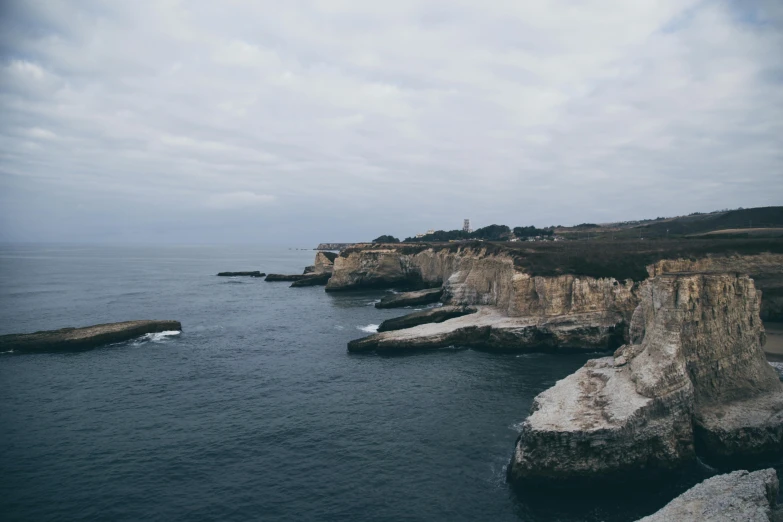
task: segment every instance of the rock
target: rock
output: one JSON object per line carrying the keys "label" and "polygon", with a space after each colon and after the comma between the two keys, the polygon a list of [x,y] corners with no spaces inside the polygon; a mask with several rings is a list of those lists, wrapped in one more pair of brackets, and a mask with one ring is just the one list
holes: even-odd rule
{"label": "rock", "polygon": [[443,288],[428,289],[409,292],[405,292],[388,295],[382,298],[381,301],[375,304],[375,308],[395,308],[409,306],[418,306],[438,302],[443,294]]}
{"label": "rock", "polygon": [[259,271],[247,271],[243,272],[221,272],[217,274],[217,276],[230,277],[242,276],[257,277],[264,277],[266,274]]}
{"label": "rock", "polygon": [[442,306],[409,314],[399,317],[386,320],[379,325],[378,332],[397,330],[430,323],[440,323],[449,319],[459,317],[477,312],[477,308],[465,306]]}
{"label": "rock", "polygon": [[356,243],[320,243],[316,248],[316,250],[337,251],[353,246]]}
{"label": "rock", "polygon": [[304,277],[295,281],[291,285],[291,287],[302,287],[311,286],[326,285],[328,281],[331,276],[331,273],[327,272],[320,273],[316,272],[317,273],[308,274]]}
{"label": "rock", "polygon": [[754,472],[739,471],[710,478],[695,486],[676,498],[655,514],[642,518],[637,522],[733,522],[737,521],[758,522],[766,522],[775,521],[781,514],[777,504],[777,497],[779,489],[779,482],[774,468]]}
{"label": "rock", "polygon": [[310,266],[306,266],[303,272],[303,275],[311,274],[315,272],[315,266],[313,265],[308,265]]}
{"label": "rock", "polygon": [[446,320],[439,323],[424,324],[404,329],[382,332],[349,342],[348,350],[352,352],[365,351],[398,351],[442,348],[454,345],[496,351],[552,351],[556,350],[591,351],[613,349],[621,343],[623,328],[617,326],[618,317],[599,313],[551,318],[511,317],[505,316],[493,307],[478,306],[476,313]]}
{"label": "rock", "polygon": [[616,351],[615,357],[590,361],[580,370],[536,397],[530,415],[523,425],[509,469],[509,478],[514,481],[571,480],[580,481],[638,475],[652,471],[673,470],[694,456],[694,448],[711,456],[735,456],[773,454],[783,451],[780,441],[782,384],[764,357],[760,344],[763,332],[759,315],[759,297],[750,278],[733,274],[678,274],[657,276],[641,288],[641,302],[634,313],[629,332],[633,342]]}
{"label": "rock", "polygon": [[334,267],[334,261],[339,255],[333,252],[323,251],[325,252],[318,252],[315,257],[314,266],[315,272],[332,272]]}
{"label": "rock", "polygon": [[265,279],[266,282],[285,282],[298,281],[305,278],[309,276],[309,274],[268,274]]}
{"label": "rock", "polygon": [[146,334],[168,331],[182,331],[181,322],[169,320],[158,321],[154,320],[139,320],[133,321],[104,324],[80,328],[65,328],[57,330],[41,331],[28,334],[14,334],[0,336],[0,352],[10,351],[19,352],[50,352],[84,350],[108,344],[121,342],[136,338]]}

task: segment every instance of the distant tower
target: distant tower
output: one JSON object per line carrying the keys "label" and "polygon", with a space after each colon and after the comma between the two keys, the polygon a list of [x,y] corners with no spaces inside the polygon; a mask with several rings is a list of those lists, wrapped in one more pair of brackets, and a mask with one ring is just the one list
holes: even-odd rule
{"label": "distant tower", "polygon": [[471,231],[470,224],[470,220],[468,219],[464,219],[463,226],[463,231],[467,233],[470,233]]}

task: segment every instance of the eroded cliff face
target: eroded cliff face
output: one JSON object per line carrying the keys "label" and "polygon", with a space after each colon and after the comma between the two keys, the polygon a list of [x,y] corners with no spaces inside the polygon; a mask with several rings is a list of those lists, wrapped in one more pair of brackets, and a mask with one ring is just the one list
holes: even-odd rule
{"label": "eroded cliff face", "polygon": [[332,291],[370,286],[417,284],[423,286],[444,286],[444,302],[456,305],[491,305],[509,317],[537,316],[541,317],[609,311],[618,315],[618,321],[629,319],[638,301],[636,294],[637,286],[631,281],[620,281],[610,278],[599,279],[569,275],[549,277],[531,276],[515,268],[513,259],[507,255],[488,254],[485,250],[473,248],[436,250],[431,248],[410,255],[397,248],[365,248],[352,251],[336,259],[334,273],[326,289]]}
{"label": "eroded cliff face", "polygon": [[718,272],[727,273],[732,272],[750,275],[754,280],[756,288],[762,292],[760,314],[761,320],[783,321],[783,254],[764,253],[752,255],[710,256],[697,259],[672,259],[662,260],[646,267],[650,277],[666,273],[699,272]]}
{"label": "eroded cliff face", "polygon": [[[711,455],[759,455],[783,451],[780,433],[783,423],[783,386],[761,351],[763,331],[759,317],[759,296],[751,278],[734,274],[675,274],[657,276],[644,284],[631,324],[632,343],[617,350],[615,357],[589,361],[583,368],[538,396],[521,432],[508,473],[512,480],[561,480],[616,476],[639,470],[673,469],[694,456],[694,447]],[[699,443],[709,440],[710,447],[699,448]]]}

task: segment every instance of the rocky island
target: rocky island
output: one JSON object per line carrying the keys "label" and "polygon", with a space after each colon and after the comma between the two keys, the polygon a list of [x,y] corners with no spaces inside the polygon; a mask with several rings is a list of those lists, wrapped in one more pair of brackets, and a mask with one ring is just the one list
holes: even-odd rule
{"label": "rocky island", "polygon": [[0,336],[0,352],[10,351],[19,353],[42,352],[59,352],[85,350],[108,344],[122,342],[137,338],[147,334],[158,333],[169,331],[181,331],[182,327],[180,321],[166,320],[138,320],[124,322],[103,324],[79,328],[66,328],[55,330],[43,331],[27,334],[13,334]]}

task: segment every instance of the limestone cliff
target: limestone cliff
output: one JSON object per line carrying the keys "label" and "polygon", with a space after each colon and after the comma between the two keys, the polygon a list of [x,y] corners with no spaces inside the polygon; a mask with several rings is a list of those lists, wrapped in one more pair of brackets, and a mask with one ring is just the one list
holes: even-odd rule
{"label": "limestone cliff", "polygon": [[756,288],[761,290],[763,298],[761,302],[760,315],[762,320],[783,321],[783,254],[775,253],[760,253],[762,254],[721,256],[710,255],[696,259],[665,259],[648,266],[647,271],[651,277],[664,273],[693,272],[732,272],[750,275],[754,280]]}
{"label": "limestone cliff", "polygon": [[[772,368],[766,363],[761,347],[764,332],[759,317],[759,295],[749,277],[732,274],[663,274],[648,281],[640,290],[640,304],[634,312],[630,330],[633,343],[620,348],[613,358],[596,359],[537,397],[520,434],[508,473],[511,480],[585,479],[620,476],[642,470],[673,470],[702,450],[710,456],[760,455],[783,451],[780,434],[783,421],[783,386]],[[712,446],[698,447],[707,440]]]}

